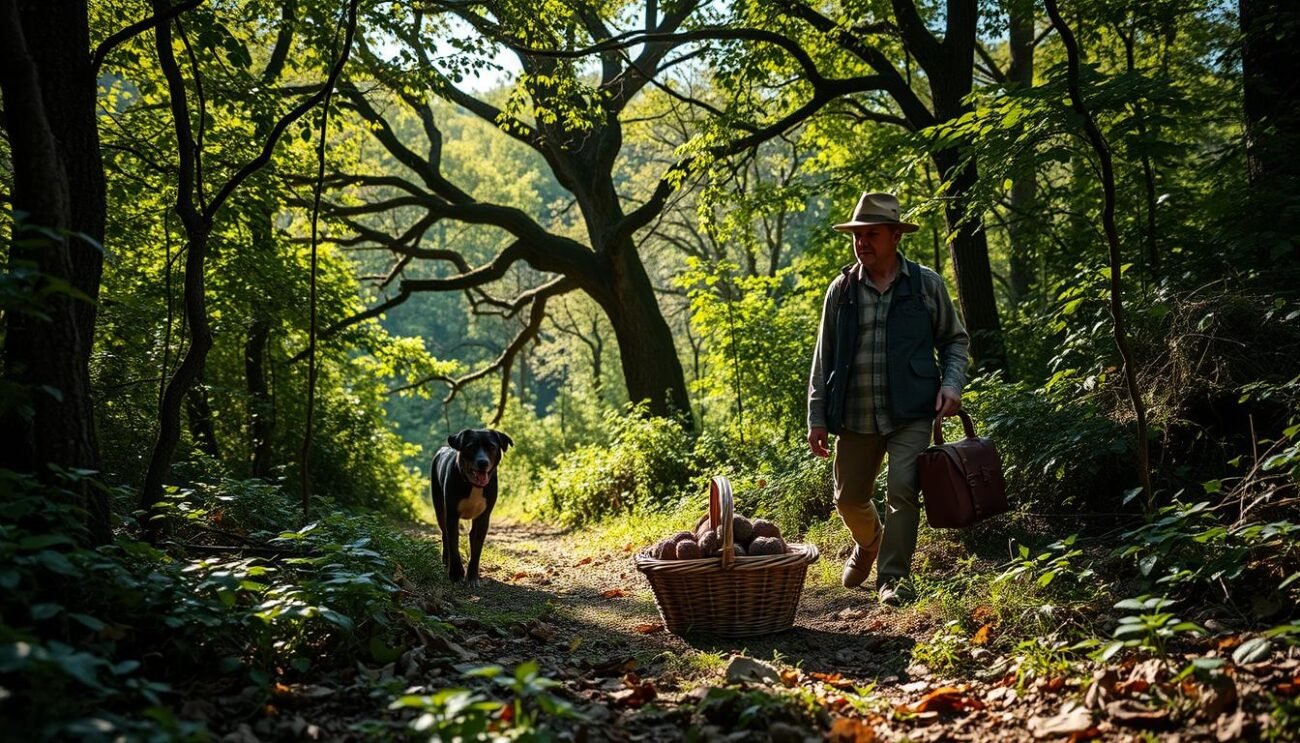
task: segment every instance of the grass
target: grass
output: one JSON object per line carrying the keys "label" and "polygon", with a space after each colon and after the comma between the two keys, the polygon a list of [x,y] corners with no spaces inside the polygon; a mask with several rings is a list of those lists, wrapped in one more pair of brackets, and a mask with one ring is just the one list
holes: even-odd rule
{"label": "grass", "polygon": [[719,676],[726,668],[729,661],[720,651],[711,652],[705,651],[691,651],[686,653],[668,652],[659,653],[652,658],[652,662],[661,663],[666,673],[697,680],[702,678]]}

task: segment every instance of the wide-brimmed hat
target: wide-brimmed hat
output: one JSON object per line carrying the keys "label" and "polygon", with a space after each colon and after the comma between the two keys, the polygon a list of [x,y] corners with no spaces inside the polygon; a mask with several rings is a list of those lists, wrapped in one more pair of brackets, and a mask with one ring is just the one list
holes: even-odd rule
{"label": "wide-brimmed hat", "polygon": [[900,221],[900,209],[898,199],[890,193],[862,193],[849,221],[834,225],[834,229],[845,232],[851,232],[857,228],[875,225],[891,225],[899,228],[906,233],[914,232],[919,229],[918,225]]}

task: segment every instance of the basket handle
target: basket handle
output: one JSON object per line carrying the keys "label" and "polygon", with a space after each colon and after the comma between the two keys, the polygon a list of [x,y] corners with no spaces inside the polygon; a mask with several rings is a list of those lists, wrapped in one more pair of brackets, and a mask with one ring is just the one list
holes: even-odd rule
{"label": "basket handle", "polygon": [[734,507],[731,484],[726,476],[714,476],[710,483],[710,494],[709,515],[711,528],[716,530],[721,540],[721,556],[723,569],[730,569],[735,562],[733,526]]}

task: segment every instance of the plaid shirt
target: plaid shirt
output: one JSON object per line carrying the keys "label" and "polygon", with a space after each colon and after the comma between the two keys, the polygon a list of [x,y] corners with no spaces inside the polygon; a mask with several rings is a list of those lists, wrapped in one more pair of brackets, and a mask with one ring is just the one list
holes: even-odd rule
{"label": "plaid shirt", "polygon": [[[900,269],[893,282],[884,292],[878,290],[866,279],[860,264],[853,266],[858,287],[859,336],[852,368],[853,376],[846,398],[844,428],[858,433],[886,435],[895,429],[890,417],[886,365],[886,320],[896,284],[911,278],[907,263],[900,252]],[[922,298],[929,312],[941,369],[942,386],[955,389],[959,395],[965,382],[968,359],[969,337],[960,320],[942,278],[932,270],[921,266]],[[808,427],[826,427],[825,408],[826,395],[824,370],[832,365],[835,315],[835,282],[826,294],[809,383],[808,410]]]}

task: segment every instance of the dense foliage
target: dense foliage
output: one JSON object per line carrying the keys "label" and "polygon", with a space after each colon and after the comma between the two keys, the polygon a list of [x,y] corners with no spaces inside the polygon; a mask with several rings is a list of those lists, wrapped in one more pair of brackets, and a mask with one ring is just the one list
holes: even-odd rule
{"label": "dense foliage", "polygon": [[[1015,512],[1003,524],[950,539],[924,534],[919,609],[944,621],[910,656],[936,672],[975,673],[983,651],[997,652],[1020,687],[1130,658],[1158,658],[1177,678],[1216,683],[1228,660],[1204,653],[1212,622],[1257,634],[1230,657],[1241,667],[1297,642],[1300,562],[1300,323],[1296,97],[1274,89],[1282,62],[1258,67],[1261,44],[1300,44],[1298,13],[1278,2],[1068,3],[1084,55],[1080,87],[1114,160],[1120,266],[1107,262],[1098,157],[1068,96],[1067,49],[1034,3],[778,2],[561,3],[250,0],[176,5],[130,0],[67,4],[80,33],[18,0],[0,0],[0,103],[0,318],[0,448],[0,708],[6,729],[49,739],[202,739],[239,730],[194,700],[218,695],[248,718],[322,674],[343,674],[387,710],[354,734],[544,738],[583,718],[534,662],[457,669],[456,681],[407,693],[394,667],[418,668],[413,651],[455,653],[437,545],[412,524],[427,519],[429,456],[461,427],[498,426],[516,441],[501,471],[502,515],[574,530],[694,520],[710,475],[729,475],[746,510],[820,545],[831,563],[850,546],[834,511],[831,465],[807,454],[805,414],[809,360],[827,284],[854,255],[832,229],[863,190],[896,192],[919,229],[901,249],[944,277],[975,335],[975,366],[963,403],[1001,450]],[[828,722],[812,698],[785,701],[729,687],[694,700],[708,722],[742,711],[741,728]],[[186,389],[175,455],[165,445],[165,391],[198,346],[204,359]],[[1116,306],[1126,313],[1138,399],[1131,399],[1114,333]],[[71,89],[96,103],[80,138],[59,94]],[[1285,738],[1300,713],[1281,690],[1268,703]],[[1148,423],[1151,489],[1139,471],[1137,409]],[[140,502],[149,475],[164,472],[161,502]],[[121,37],[118,31],[157,12],[173,14]]]}

